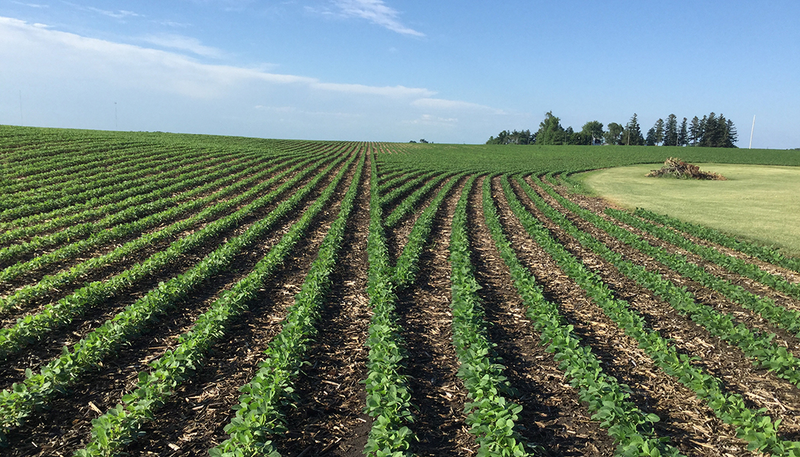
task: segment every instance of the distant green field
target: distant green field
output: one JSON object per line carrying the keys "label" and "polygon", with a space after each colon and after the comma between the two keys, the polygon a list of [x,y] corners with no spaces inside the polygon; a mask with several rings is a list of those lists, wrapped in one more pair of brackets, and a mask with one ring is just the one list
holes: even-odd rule
{"label": "distant green field", "polygon": [[649,170],[659,167],[653,164],[628,166],[589,172],[576,177],[593,192],[627,208],[641,207],[660,214],[666,214],[691,222],[697,223],[767,244],[774,244],[794,255],[800,254],[800,167],[790,167],[747,165],[714,164],[700,164],[701,170],[717,172],[726,177],[728,181],[707,181],[648,178],[644,176]]}
{"label": "distant green field", "polygon": [[668,157],[677,157],[690,162],[702,162],[800,166],[800,151],[782,150],[761,150],[683,147],[613,146],[535,146],[490,145],[411,144],[397,144],[393,154],[381,156],[383,162],[422,169],[479,171],[499,173],[508,172],[534,172],[540,174],[551,172],[574,172],[638,164],[663,163]]}

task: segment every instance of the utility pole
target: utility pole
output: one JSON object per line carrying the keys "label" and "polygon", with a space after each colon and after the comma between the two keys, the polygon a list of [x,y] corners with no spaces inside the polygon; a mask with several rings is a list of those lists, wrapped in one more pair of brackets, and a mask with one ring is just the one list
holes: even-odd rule
{"label": "utility pole", "polygon": [[752,141],[754,128],[755,120],[756,116],[754,115],[752,124],[751,128],[751,132],[749,145],[749,149],[752,149]]}

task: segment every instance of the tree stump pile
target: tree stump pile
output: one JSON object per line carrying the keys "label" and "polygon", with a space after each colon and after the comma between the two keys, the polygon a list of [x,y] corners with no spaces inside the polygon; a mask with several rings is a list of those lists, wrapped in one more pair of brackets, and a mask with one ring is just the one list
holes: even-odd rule
{"label": "tree stump pile", "polygon": [[678,158],[668,158],[661,169],[653,170],[645,176],[650,177],[671,177],[681,179],[718,180],[726,180],[725,177],[716,173],[701,171],[698,166],[687,163]]}

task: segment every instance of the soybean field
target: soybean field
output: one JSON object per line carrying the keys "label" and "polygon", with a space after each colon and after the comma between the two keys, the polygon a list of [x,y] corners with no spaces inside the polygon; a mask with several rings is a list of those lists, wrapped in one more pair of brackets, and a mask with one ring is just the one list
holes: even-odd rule
{"label": "soybean field", "polygon": [[[430,145],[368,142],[276,140],[147,132],[129,133],[0,126],[0,454],[16,456],[202,455],[221,456],[800,456],[800,259],[708,228],[642,210],[624,211],[574,191],[573,172],[638,163],[660,163],[679,148]],[[680,148],[680,155],[690,161],[800,165],[799,151],[759,151]]]}

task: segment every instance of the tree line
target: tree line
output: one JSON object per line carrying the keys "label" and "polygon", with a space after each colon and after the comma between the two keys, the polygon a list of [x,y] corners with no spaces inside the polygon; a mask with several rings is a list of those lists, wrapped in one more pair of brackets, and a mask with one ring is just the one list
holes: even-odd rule
{"label": "tree line", "polygon": [[574,131],[572,127],[563,128],[558,117],[554,116],[551,111],[545,114],[545,118],[539,125],[539,130],[532,134],[530,130],[512,131],[503,130],[496,136],[491,136],[485,144],[594,145],[604,144],[621,145],[729,147],[734,148],[739,136],[732,121],[721,114],[717,115],[713,112],[700,118],[694,116],[690,122],[685,116],[679,124],[677,115],[671,114],[665,120],[661,118],[643,136],[636,112],[624,126],[618,123],[610,122],[605,130],[603,123],[595,120],[587,122],[580,131]]}

